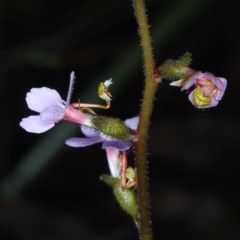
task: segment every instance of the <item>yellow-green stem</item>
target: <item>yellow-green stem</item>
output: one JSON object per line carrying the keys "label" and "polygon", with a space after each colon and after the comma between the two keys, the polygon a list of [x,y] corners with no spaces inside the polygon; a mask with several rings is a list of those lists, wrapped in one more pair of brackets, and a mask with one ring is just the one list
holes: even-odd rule
{"label": "yellow-green stem", "polygon": [[149,208],[149,201],[150,199],[148,186],[149,186],[148,180],[147,157],[147,144],[149,125],[151,114],[153,109],[153,105],[155,94],[160,78],[159,76],[155,77],[155,67],[152,48],[151,40],[149,32],[148,23],[147,18],[146,11],[143,0],[133,0],[133,4],[136,18],[139,29],[139,33],[142,47],[144,64],[145,80],[145,84],[142,103],[140,113],[140,117],[138,129],[139,136],[139,140],[135,143],[136,157],[136,163],[138,182],[139,212],[140,210],[139,226],[140,238],[143,240],[152,240],[153,238],[151,224],[151,220]]}

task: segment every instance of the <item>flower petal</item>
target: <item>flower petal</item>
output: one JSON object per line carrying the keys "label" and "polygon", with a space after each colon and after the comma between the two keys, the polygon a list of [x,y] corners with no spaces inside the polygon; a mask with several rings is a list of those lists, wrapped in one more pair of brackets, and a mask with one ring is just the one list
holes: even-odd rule
{"label": "flower petal", "polygon": [[100,138],[70,138],[65,141],[66,146],[67,145],[73,147],[84,147],[89,146],[100,142],[103,140]]}
{"label": "flower petal", "polygon": [[139,117],[138,116],[128,119],[127,118],[124,122],[126,126],[134,130],[136,130],[138,126],[139,121]]}
{"label": "flower petal", "polygon": [[45,87],[41,87],[43,88],[33,88],[27,93],[26,100],[27,103],[29,108],[30,109],[37,112],[41,112],[44,109],[52,105],[58,105],[63,103],[63,100],[62,100],[60,95],[59,94],[56,90]]}
{"label": "flower petal", "polygon": [[81,127],[80,127],[83,134],[87,137],[95,137],[95,138],[100,136],[100,132],[92,128],[84,126],[85,125],[81,125]]}
{"label": "flower petal", "polygon": [[75,73],[72,71],[70,75],[70,79],[68,93],[66,102],[66,106],[67,108],[70,104],[71,97],[73,89],[74,82],[75,78]]}
{"label": "flower petal", "polygon": [[104,141],[102,145],[102,149],[106,149],[110,147],[117,149],[120,151],[125,151],[131,148],[132,144],[131,142],[127,141],[116,140],[114,141]]}
{"label": "flower petal", "polygon": [[63,119],[65,112],[63,107],[56,105],[51,105],[43,110],[40,114],[40,118],[42,122],[49,123],[56,123]]}
{"label": "flower petal", "polygon": [[205,107],[207,108],[214,107],[218,105],[219,101],[215,99],[217,98],[213,97],[212,96],[210,104],[207,106]]}
{"label": "flower petal", "polygon": [[118,157],[119,155],[119,151],[116,149],[111,147],[107,147],[109,148],[106,148],[107,158],[109,167],[111,174],[112,177],[120,178],[122,176],[120,175],[121,169],[120,162]]}
{"label": "flower petal", "polygon": [[202,72],[196,72],[196,73],[187,79],[184,83],[183,87],[181,89],[182,91],[185,90],[189,89],[195,82],[197,78],[198,79],[200,76],[201,78]]}
{"label": "flower petal", "polygon": [[45,123],[40,120],[40,116],[30,116],[26,118],[23,118],[21,122],[20,121],[20,126],[28,132],[35,133],[42,133],[52,128],[55,124],[53,123]]}
{"label": "flower petal", "polygon": [[215,96],[214,96],[217,101],[220,101],[222,98],[224,94],[227,84],[227,80],[224,78],[216,77],[214,82],[217,87],[218,87],[218,91]]}

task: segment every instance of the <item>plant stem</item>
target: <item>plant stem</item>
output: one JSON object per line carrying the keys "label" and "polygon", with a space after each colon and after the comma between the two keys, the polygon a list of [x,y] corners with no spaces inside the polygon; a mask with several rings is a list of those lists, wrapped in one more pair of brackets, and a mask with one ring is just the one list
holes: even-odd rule
{"label": "plant stem", "polygon": [[149,126],[150,118],[152,113],[155,94],[158,85],[160,81],[159,73],[156,67],[155,67],[153,55],[151,40],[148,27],[146,11],[143,0],[133,0],[133,4],[136,18],[139,29],[140,38],[142,47],[144,64],[145,80],[145,85],[142,103],[140,113],[140,117],[138,129],[139,139],[135,144],[136,156],[136,164],[138,180],[138,186],[139,208],[140,213],[139,226],[140,239],[145,240],[152,240],[153,238],[152,230],[151,225],[151,220],[149,208],[149,201],[150,199],[148,185],[147,153],[147,143]]}

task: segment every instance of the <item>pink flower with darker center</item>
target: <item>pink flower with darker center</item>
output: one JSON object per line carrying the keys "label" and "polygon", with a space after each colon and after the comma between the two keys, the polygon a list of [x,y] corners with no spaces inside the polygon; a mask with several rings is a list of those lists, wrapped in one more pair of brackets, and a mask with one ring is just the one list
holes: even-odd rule
{"label": "pink flower with darker center", "polygon": [[196,73],[184,81],[183,85],[182,90],[187,90],[193,87],[194,88],[190,93],[188,97],[190,101],[195,107],[200,108],[208,108],[216,106],[222,98],[225,92],[226,87],[227,85],[227,81],[225,78],[217,77],[209,73],[196,72]]}

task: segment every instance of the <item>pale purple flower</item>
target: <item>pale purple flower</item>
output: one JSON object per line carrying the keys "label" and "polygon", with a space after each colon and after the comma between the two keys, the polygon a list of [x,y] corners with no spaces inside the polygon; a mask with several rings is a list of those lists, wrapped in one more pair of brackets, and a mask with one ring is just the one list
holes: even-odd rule
{"label": "pale purple flower", "polygon": [[[109,169],[110,169],[111,176],[117,178],[121,178],[122,165],[124,164],[120,158],[121,154],[126,156],[126,151],[131,148],[133,142],[129,141],[123,141],[106,135],[95,129],[84,126],[81,126],[81,129],[82,133],[87,137],[83,138],[71,138],[66,140],[66,145],[73,147],[84,147],[92,145],[98,143],[102,143],[102,149],[106,150],[107,157]],[[136,130],[138,125],[139,119],[139,117],[133,117],[133,118],[125,120],[125,125],[129,128],[133,130]],[[127,160],[125,158],[125,165]]]}
{"label": "pale purple flower", "polygon": [[[74,147],[84,147],[92,145],[98,143],[102,143],[102,149],[113,148],[117,149],[120,151],[125,151],[129,149],[132,145],[132,141],[125,141],[111,137],[111,136],[106,135],[99,131],[95,129],[89,127],[83,126],[81,126],[81,129],[82,133],[87,137],[83,138],[73,138],[67,139],[65,143],[69,146]],[[126,126],[133,130],[136,130],[138,125],[139,117],[133,117],[133,118],[125,120],[125,122],[124,122]]]}
{"label": "pale purple flower", "polygon": [[79,111],[74,109],[70,104],[70,99],[73,86],[74,79],[75,77],[74,72],[71,72],[70,78],[70,82],[67,99],[68,100],[64,101],[56,90],[45,87],[37,88],[33,88],[27,93],[26,97],[26,101],[29,108],[30,109],[40,114],[39,115],[35,115],[25,118],[24,117],[20,123],[20,126],[29,132],[36,133],[41,133],[46,131],[52,128],[58,122],[63,119],[78,123],[79,124],[83,124],[91,126],[90,121],[91,119],[87,117],[87,115],[82,113]]}
{"label": "pale purple flower", "polygon": [[216,106],[222,98],[224,94],[227,85],[227,81],[225,78],[217,77],[209,73],[196,72],[196,73],[185,81],[183,85],[182,90],[187,90],[193,87],[193,90],[190,92],[188,97],[190,101],[195,107],[200,108],[208,108]]}

